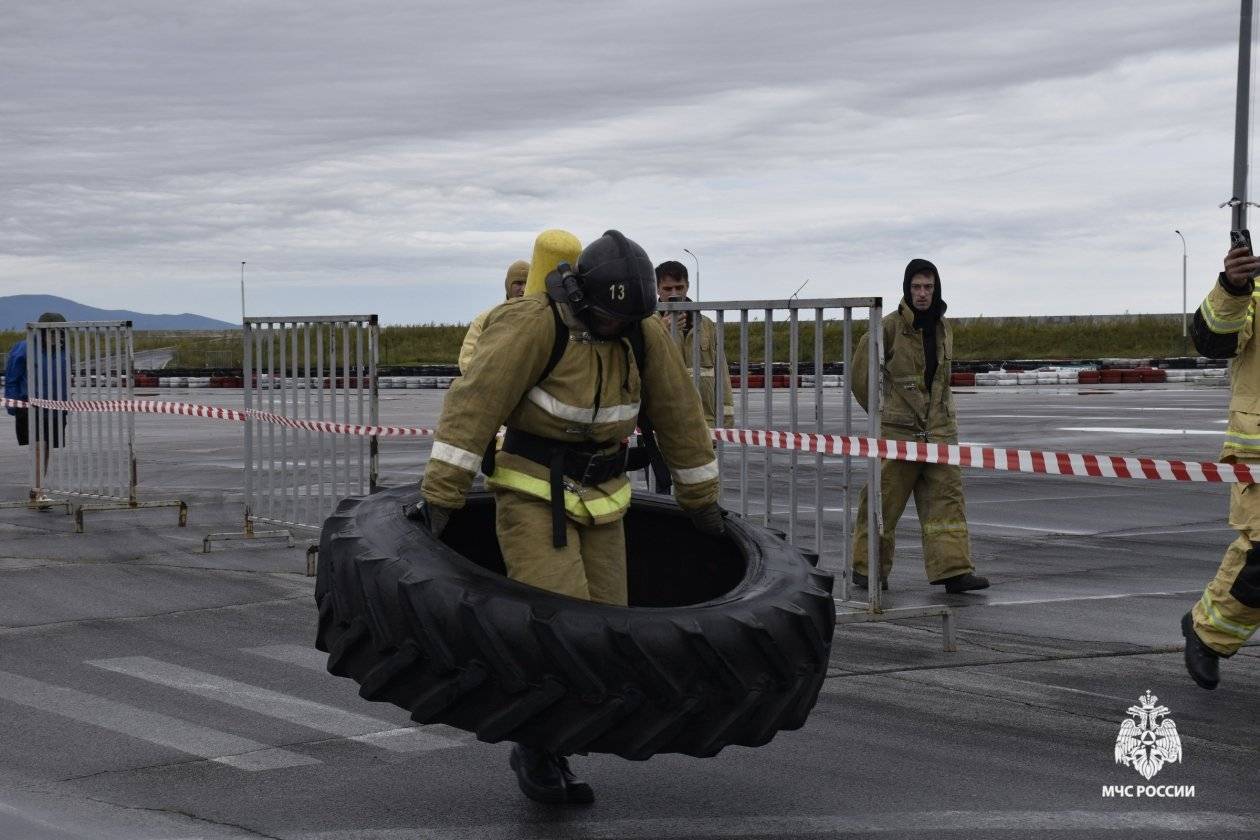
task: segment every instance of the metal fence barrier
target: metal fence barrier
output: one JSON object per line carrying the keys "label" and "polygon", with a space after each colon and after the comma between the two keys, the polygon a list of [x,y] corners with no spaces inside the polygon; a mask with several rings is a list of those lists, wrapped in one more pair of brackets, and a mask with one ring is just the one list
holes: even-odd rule
{"label": "metal fence barrier", "polygon": [[[660,312],[692,312],[695,319],[712,312],[716,341],[714,388],[715,418],[722,417],[723,378],[730,369],[724,353],[726,329],[738,329],[739,358],[735,389],[735,425],[739,428],[821,433],[836,430],[845,437],[854,434],[853,398],[848,382],[853,352],[854,310],[865,310],[873,345],[869,355],[866,433],[873,438],[880,435],[882,299],[878,297],[659,303]],[[880,458],[867,458],[868,503],[868,570],[874,570],[865,602],[852,598],[853,466],[851,455],[842,456],[838,471],[824,464],[824,454],[779,453],[739,446],[736,453],[720,441],[717,445],[722,504],[746,517],[758,518],[769,528],[781,523],[788,541],[817,553],[823,566],[838,572],[841,582],[837,622],[852,623],[941,615],[945,650],[955,649],[952,610],[946,606],[884,608],[878,583],[879,549],[882,522]],[[824,372],[827,330],[840,330],[843,378],[830,384]],[[701,331],[698,322],[690,332],[690,367],[697,390],[701,387]],[[775,324],[782,324],[786,315],[787,364],[775,363]],[[839,417],[832,419],[827,414],[829,384],[839,385]],[[754,325],[761,328],[760,364],[749,336]],[[802,325],[812,326],[812,348],[802,348]],[[786,506],[774,505],[785,483]],[[678,325],[670,318],[670,330],[676,337]],[[803,369],[809,369],[811,378],[804,384]],[[761,369],[760,382],[754,379],[756,368]],[[802,349],[810,360],[802,361]]]}
{"label": "metal fence barrier", "polygon": [[[32,406],[26,411],[32,486],[29,501],[4,503],[1,507],[65,507],[67,513],[74,513],[77,532],[84,532],[84,511],[178,507],[180,527],[187,525],[187,505],[181,500],[141,501],[138,497],[138,477],[135,450],[134,413],[113,411],[70,411]],[[131,321],[28,322],[26,334],[28,399],[64,402],[111,402],[134,398],[133,338]]]}
{"label": "metal fence barrier", "polygon": [[[379,340],[377,315],[245,317],[243,324],[244,447],[244,530],[206,535],[202,550],[209,552],[213,541],[282,537],[292,546],[294,530],[318,532],[341,498],[364,495],[376,489],[378,473],[378,439],[291,428],[256,418],[255,411],[286,418],[363,425],[378,425],[377,367]],[[259,524],[279,527],[272,530],[257,530]]]}

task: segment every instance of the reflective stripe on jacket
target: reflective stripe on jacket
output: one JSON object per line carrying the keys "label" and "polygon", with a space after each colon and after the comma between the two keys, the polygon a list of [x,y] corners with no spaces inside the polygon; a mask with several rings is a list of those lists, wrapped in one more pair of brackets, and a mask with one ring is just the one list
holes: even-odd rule
{"label": "reflective stripe on jacket", "polygon": [[[502,304],[489,313],[468,370],[448,391],[422,487],[426,500],[445,507],[459,508],[481,462],[482,453],[501,425],[551,439],[582,445],[596,444],[601,452],[614,452],[635,429],[640,409],[654,424],[660,449],[675,478],[678,502],[689,509],[703,506],[717,499],[717,466],[698,397],[687,376],[680,355],[658,319],[646,318],[642,324],[646,362],[641,378],[628,339],[601,340],[588,335],[569,318],[570,340],[563,356],[545,381],[539,383],[555,340],[555,321],[546,295],[529,295]],[[565,510],[578,522],[600,524],[621,518],[629,504],[630,488],[625,475],[588,488],[566,479]],[[489,485],[550,500],[548,468],[518,455],[500,451]]]}

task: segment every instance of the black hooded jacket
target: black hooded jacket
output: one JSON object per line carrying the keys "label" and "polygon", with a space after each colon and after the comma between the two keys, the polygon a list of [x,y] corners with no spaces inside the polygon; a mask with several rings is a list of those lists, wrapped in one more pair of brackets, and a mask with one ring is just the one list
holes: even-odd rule
{"label": "black hooded jacket", "polygon": [[[930,391],[939,363],[936,347],[936,328],[948,307],[942,298],[941,280],[939,272],[933,263],[925,259],[915,258],[908,263],[905,270],[903,282],[903,298],[914,314],[914,328],[921,330],[924,349],[925,367],[924,375],[925,387]],[[914,308],[910,287],[912,277],[921,274],[929,274],[935,278],[934,294],[932,303],[928,311],[920,311]]]}

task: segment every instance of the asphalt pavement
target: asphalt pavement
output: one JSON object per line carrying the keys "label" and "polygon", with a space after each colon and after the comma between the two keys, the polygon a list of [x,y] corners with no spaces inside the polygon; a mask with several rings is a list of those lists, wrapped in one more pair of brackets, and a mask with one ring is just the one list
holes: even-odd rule
{"label": "asphalt pavement", "polygon": [[[1222,665],[1222,686],[1212,693],[1197,689],[1183,672],[1178,618],[1196,601],[1232,536],[1224,523],[1229,491],[1221,485],[1038,476],[968,470],[964,473],[975,564],[994,584],[979,594],[948,596],[925,581],[913,505],[902,522],[887,607],[951,606],[957,619],[958,651],[945,653],[937,617],[841,626],[834,639],[831,676],[807,725],[759,749],[732,748],[709,760],[665,755],[639,764],[599,755],[574,758],[599,795],[595,806],[554,811],[523,799],[507,766],[508,746],[481,744],[454,729],[410,726],[404,710],[359,699],[354,683],[327,674],[314,647],[314,580],[305,576],[304,542],[225,543],[201,554],[204,534],[241,528],[242,430],[233,422],[141,415],[135,423],[141,498],[182,498],[191,506],[187,528],[178,528],[174,509],[89,513],[83,535],[62,512],[0,509],[0,838],[368,838],[742,838],[948,836],[1148,837],[1166,833],[1260,834],[1260,806],[1253,792],[1260,769],[1260,648],[1250,646]],[[1215,461],[1225,426],[1225,388],[1158,388],[975,389],[957,393],[963,439],[991,445]],[[742,485],[739,451],[728,447],[723,454],[726,506],[761,518],[770,475],[771,524],[814,547],[813,510],[823,507],[823,563],[843,565],[844,509],[865,480],[864,464],[853,461],[846,486],[840,459],[826,460],[818,500],[815,458],[750,454]],[[1169,708],[1183,753],[1148,780],[1113,757],[1120,724],[1148,690]],[[384,391],[381,422],[433,426],[444,392]],[[424,438],[382,441],[380,474],[387,485],[417,480],[430,445]],[[0,448],[0,499],[22,499],[29,467],[9,432]],[[160,397],[239,407],[239,391],[163,392]],[[822,428],[838,433],[842,394],[828,391]],[[760,394],[750,405],[750,425],[765,424]],[[788,406],[779,396],[772,425],[785,426]]]}

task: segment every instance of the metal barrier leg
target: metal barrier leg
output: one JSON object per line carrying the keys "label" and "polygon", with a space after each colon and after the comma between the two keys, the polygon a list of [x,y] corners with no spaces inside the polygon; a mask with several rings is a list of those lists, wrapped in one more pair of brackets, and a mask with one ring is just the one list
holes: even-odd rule
{"label": "metal barrier leg", "polygon": [[232,541],[266,539],[285,539],[289,548],[293,548],[295,544],[292,532],[286,529],[258,531],[253,526],[253,518],[248,507],[245,513],[243,529],[239,532],[221,532],[207,534],[203,539],[203,553],[209,553],[213,542],[220,541]]}

